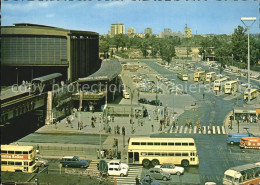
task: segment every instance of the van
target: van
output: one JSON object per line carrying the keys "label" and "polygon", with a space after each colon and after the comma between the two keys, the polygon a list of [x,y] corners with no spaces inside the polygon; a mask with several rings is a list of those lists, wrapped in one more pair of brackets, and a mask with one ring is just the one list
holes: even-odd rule
{"label": "van", "polygon": [[258,137],[243,137],[240,142],[240,148],[251,148],[260,149],[260,138]]}
{"label": "van", "polygon": [[109,176],[121,176],[121,177],[129,175],[128,174],[128,169],[124,168],[124,169],[120,167],[109,167],[108,170],[108,172],[107,172]]}
{"label": "van", "polygon": [[232,144],[232,145],[236,143],[240,143],[240,140],[244,137],[254,137],[254,135],[249,133],[231,133],[233,134],[229,134],[226,141],[227,141],[228,144]]}
{"label": "van", "polygon": [[128,99],[130,99],[130,96],[128,92],[124,90],[123,91],[123,98]]}

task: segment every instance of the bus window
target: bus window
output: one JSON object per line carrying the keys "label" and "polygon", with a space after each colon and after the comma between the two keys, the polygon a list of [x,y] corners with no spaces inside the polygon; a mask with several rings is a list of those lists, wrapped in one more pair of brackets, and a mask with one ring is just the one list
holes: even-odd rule
{"label": "bus window", "polygon": [[188,143],[182,143],[182,146],[188,146]]}
{"label": "bus window", "polygon": [[175,156],[181,156],[181,153],[175,153]]}
{"label": "bus window", "polygon": [[2,154],[7,154],[7,151],[1,151]]}
{"label": "bus window", "polygon": [[153,152],[148,152],[149,157],[150,156],[153,156]]}
{"label": "bus window", "polygon": [[189,146],[194,146],[194,143],[189,143]]}
{"label": "bus window", "polygon": [[167,143],[166,142],[162,142],[161,145],[167,145]]}
{"label": "bus window", "polygon": [[8,154],[14,154],[14,151],[8,151]]}
{"label": "bus window", "polygon": [[146,142],[141,142],[141,145],[146,145]]}
{"label": "bus window", "polygon": [[1,164],[6,164],[7,166],[7,161],[1,161]]}
{"label": "bus window", "polygon": [[182,153],[182,156],[188,156],[188,153]]}
{"label": "bus window", "polygon": [[161,155],[163,156],[167,156],[167,153],[166,152],[162,152]]}
{"label": "bus window", "polygon": [[154,145],[160,145],[160,143],[158,142],[154,142]]}
{"label": "bus window", "polygon": [[168,143],[168,146],[174,146],[174,143]]}
{"label": "bus window", "polygon": [[13,161],[9,161],[8,164],[9,165],[14,165],[14,162]]}
{"label": "bus window", "polygon": [[156,152],[153,154],[156,156],[160,156],[160,153]]}
{"label": "bus window", "polygon": [[175,143],[175,146],[181,146],[181,143]]}
{"label": "bus window", "polygon": [[22,162],[15,162],[15,165],[20,165],[18,166],[22,165]]}
{"label": "bus window", "polygon": [[24,165],[27,166],[28,166],[28,162],[24,162]]}
{"label": "bus window", "polygon": [[140,142],[132,142],[132,145],[140,145]]}
{"label": "bus window", "polygon": [[153,142],[148,142],[147,145],[153,145]]}
{"label": "bus window", "polygon": [[23,151],[23,154],[27,154],[28,156],[29,152],[27,151]]}
{"label": "bus window", "polygon": [[15,154],[22,154],[22,151],[15,151]]}
{"label": "bus window", "polygon": [[146,156],[148,154],[145,152],[141,152],[142,157],[143,156]]}
{"label": "bus window", "polygon": [[168,156],[174,156],[174,153],[168,153]]}
{"label": "bus window", "polygon": [[34,161],[31,161],[29,164],[29,166],[32,166],[34,163]]}

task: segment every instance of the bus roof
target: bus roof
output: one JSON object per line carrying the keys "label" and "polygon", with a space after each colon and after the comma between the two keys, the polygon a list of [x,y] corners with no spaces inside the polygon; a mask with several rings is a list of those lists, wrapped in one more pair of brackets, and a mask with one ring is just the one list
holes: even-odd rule
{"label": "bus roof", "polygon": [[242,176],[240,173],[234,170],[230,169],[229,169],[225,171],[224,174],[232,177],[239,178],[241,177],[239,176]]}
{"label": "bus roof", "polygon": [[200,72],[196,72],[195,74],[204,73],[206,72],[204,71],[198,71]]}
{"label": "bus roof", "polygon": [[260,166],[259,166],[255,163],[250,163],[252,164],[248,164],[237,166],[230,168],[230,170],[234,170],[239,172],[250,169],[258,167],[260,168]]}
{"label": "bus roof", "polygon": [[174,141],[183,141],[190,142],[194,142],[194,139],[192,138],[161,138],[145,137],[133,137],[135,138],[130,138],[130,141],[141,141],[139,142],[146,141],[159,141],[157,140],[162,141],[171,141],[169,142]]}
{"label": "bus roof", "polygon": [[28,146],[14,145],[1,145],[1,150],[16,151],[29,151],[33,149],[33,146]]}
{"label": "bus roof", "polygon": [[235,83],[239,82],[234,80],[232,81],[227,81],[226,84],[229,83]]}
{"label": "bus roof", "polygon": [[215,74],[215,72],[208,72],[207,75],[210,74]]}
{"label": "bus roof", "polygon": [[[250,89],[250,93],[254,92],[255,91],[259,91],[256,89]],[[243,92],[247,92],[248,94],[248,89],[244,89],[246,90]]]}
{"label": "bus roof", "polygon": [[232,133],[228,135],[235,136],[245,136],[246,137],[250,135],[247,133]]}
{"label": "bus roof", "polygon": [[60,73],[54,73],[52,74],[51,74],[44,76],[33,79],[32,78],[32,82],[35,81],[41,81],[41,82],[56,78],[62,76],[62,74]]}
{"label": "bus roof", "polygon": [[258,137],[242,137],[241,141],[242,140],[248,140],[252,142],[252,141],[256,141],[260,142],[260,138]]}

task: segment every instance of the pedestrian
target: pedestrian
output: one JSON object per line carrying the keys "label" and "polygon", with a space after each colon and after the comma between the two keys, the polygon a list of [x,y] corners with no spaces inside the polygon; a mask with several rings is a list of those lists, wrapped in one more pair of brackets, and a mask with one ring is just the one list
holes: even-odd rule
{"label": "pedestrian", "polygon": [[137,185],[141,184],[139,182],[138,174],[135,179],[136,183],[136,185]]}
{"label": "pedestrian", "polygon": [[203,92],[203,101],[205,98],[205,94]]}
{"label": "pedestrian", "polygon": [[189,128],[193,128],[191,120],[189,120]]}
{"label": "pedestrian", "polygon": [[151,128],[152,126],[152,132],[154,132],[154,125],[152,123]]}
{"label": "pedestrian", "polygon": [[190,121],[186,120],[185,127],[189,127],[189,123],[188,125],[189,122]]}
{"label": "pedestrian", "polygon": [[80,130],[80,121],[78,121],[78,130]]}

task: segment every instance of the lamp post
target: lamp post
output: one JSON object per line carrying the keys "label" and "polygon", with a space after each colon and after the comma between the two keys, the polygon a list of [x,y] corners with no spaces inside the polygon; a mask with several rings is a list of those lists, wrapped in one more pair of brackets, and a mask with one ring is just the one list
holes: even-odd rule
{"label": "lamp post", "polygon": [[17,79],[16,77],[17,90],[18,92],[18,85],[19,87],[18,82],[18,68],[16,66],[16,75]]}
{"label": "lamp post", "polygon": [[[250,38],[249,40],[250,36],[249,38],[250,34],[250,28],[256,20],[256,17],[242,17],[241,20],[242,22],[245,26],[248,32],[248,102],[250,102],[250,98],[249,94],[250,90]],[[253,21],[252,24],[247,26],[245,23],[245,21]]]}
{"label": "lamp post", "polygon": [[127,88],[130,90],[131,97],[131,113],[130,118],[132,127],[131,125],[132,134],[133,132],[133,119],[132,121],[133,117],[133,108],[132,103],[134,94],[134,90],[133,89],[132,91],[130,87]]}

